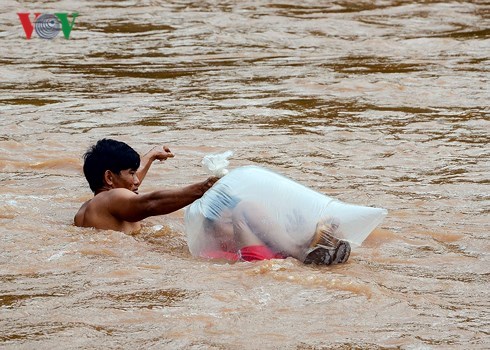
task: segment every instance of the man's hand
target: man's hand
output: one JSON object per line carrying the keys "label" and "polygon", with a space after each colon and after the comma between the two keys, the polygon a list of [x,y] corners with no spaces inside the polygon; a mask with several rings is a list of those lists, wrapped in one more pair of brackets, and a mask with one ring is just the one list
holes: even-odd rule
{"label": "man's hand", "polygon": [[195,199],[197,199],[203,196],[219,179],[218,177],[212,176],[201,182],[196,183],[192,185],[187,186],[188,191],[189,190],[197,196]]}
{"label": "man's hand", "polygon": [[147,153],[150,155],[152,161],[157,160],[158,160],[162,161],[175,156],[173,154],[167,146],[156,146],[151,150]]}
{"label": "man's hand", "polygon": [[210,177],[206,180],[203,183],[203,193],[210,189],[219,179],[218,177],[213,176],[211,177]]}

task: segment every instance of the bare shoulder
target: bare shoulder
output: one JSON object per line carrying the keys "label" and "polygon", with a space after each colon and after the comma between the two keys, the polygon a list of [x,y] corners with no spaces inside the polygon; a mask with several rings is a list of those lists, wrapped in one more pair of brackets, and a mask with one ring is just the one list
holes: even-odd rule
{"label": "bare shoulder", "polygon": [[74,218],[74,224],[77,226],[83,226],[84,218],[86,210],[92,200],[93,199],[91,199],[82,204],[82,205],[76,214]]}
{"label": "bare shoulder", "polygon": [[103,194],[106,199],[110,200],[126,198],[130,198],[138,195],[132,191],[125,188],[116,188],[105,192],[99,193],[96,197],[102,194]]}
{"label": "bare shoulder", "polygon": [[133,197],[137,197],[137,194],[127,189],[121,188],[117,188],[99,193],[82,205],[74,218],[75,225],[81,227],[91,227],[121,230],[118,225],[120,225],[123,220],[118,218],[120,216],[118,212],[121,207],[126,207]]}
{"label": "bare shoulder", "polygon": [[99,215],[109,215],[113,216],[116,215],[120,207],[128,205],[130,201],[138,196],[137,194],[127,189],[123,188],[116,188],[108,191],[105,191],[98,194],[92,199],[89,207],[90,211],[95,211],[99,213]]}
{"label": "bare shoulder", "polygon": [[92,208],[97,208],[110,206],[115,201],[133,197],[134,196],[138,196],[133,192],[124,188],[118,188],[114,189],[111,189],[107,191],[101,192],[96,195],[90,200],[85,203],[84,206],[86,205]]}

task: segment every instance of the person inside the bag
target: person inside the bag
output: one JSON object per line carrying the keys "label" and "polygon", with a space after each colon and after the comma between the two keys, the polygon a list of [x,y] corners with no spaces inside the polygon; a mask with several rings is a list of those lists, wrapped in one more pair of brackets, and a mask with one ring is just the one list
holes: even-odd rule
{"label": "person inside the bag", "polygon": [[318,222],[315,232],[312,232],[311,240],[305,244],[298,244],[294,239],[288,239],[288,235],[281,234],[280,227],[271,215],[268,215],[267,210],[261,205],[232,197],[222,198],[217,202],[226,204],[213,212],[208,212],[204,224],[204,230],[212,239],[207,240],[210,244],[201,252],[201,257],[213,259],[222,259],[232,261],[247,261],[281,259],[294,256],[306,264],[331,265],[347,262],[351,249],[349,243],[338,239],[333,236],[338,226],[336,219],[329,217],[324,218]]}

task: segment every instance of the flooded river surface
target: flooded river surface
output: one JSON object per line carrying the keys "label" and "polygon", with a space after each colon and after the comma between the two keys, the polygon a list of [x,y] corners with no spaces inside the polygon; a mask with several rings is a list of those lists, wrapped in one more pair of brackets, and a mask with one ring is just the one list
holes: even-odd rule
{"label": "flooded river surface", "polygon": [[[490,8],[484,1],[294,1],[290,0],[170,1],[134,0],[122,1],[2,1],[0,31],[0,348],[20,349],[490,349],[490,190],[490,111],[489,104]],[[176,157],[153,166],[139,191],[172,188],[203,180],[207,176],[200,163],[204,154],[234,150],[230,168],[254,164],[272,169],[314,189],[349,203],[388,208],[388,217],[352,255],[347,264],[333,267],[306,266],[292,259],[230,264],[192,258],[186,246],[182,210],[167,216],[147,219],[143,231],[135,235],[73,227],[73,217],[81,203],[92,196],[81,170],[83,152],[103,136],[125,141],[142,154],[157,145],[168,145]],[[16,12],[79,12],[68,40],[61,33],[51,41],[34,34],[27,40]]]}

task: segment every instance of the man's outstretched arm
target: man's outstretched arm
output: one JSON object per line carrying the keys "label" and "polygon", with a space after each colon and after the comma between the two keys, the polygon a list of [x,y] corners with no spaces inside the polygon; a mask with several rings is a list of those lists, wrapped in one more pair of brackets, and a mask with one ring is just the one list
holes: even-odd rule
{"label": "man's outstretched arm", "polygon": [[201,197],[219,178],[211,177],[207,180],[178,189],[165,190],[161,190],[139,195],[125,189],[114,189],[110,191],[110,196],[107,198],[108,202],[108,209],[111,214],[120,220],[131,222],[137,222],[151,216],[162,215],[170,213],[180,209],[190,204]]}

